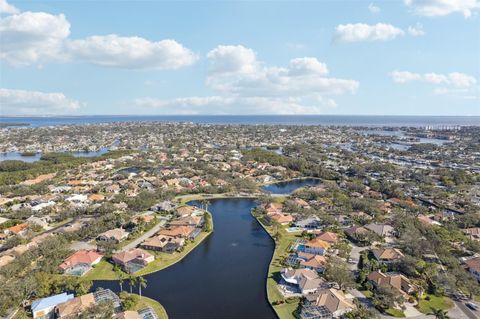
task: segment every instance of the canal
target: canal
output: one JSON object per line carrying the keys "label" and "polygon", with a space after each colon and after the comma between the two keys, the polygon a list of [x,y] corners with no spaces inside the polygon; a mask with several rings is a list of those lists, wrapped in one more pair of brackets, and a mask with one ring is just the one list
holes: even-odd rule
{"label": "canal", "polygon": [[[241,319],[250,318],[273,319],[278,317],[268,302],[266,291],[266,278],[270,261],[274,250],[274,242],[250,213],[256,204],[254,200],[242,198],[212,199],[209,207],[214,223],[214,232],[180,262],[168,268],[145,276],[147,287],[142,289],[142,294],[158,301],[164,306],[170,319]],[[302,179],[279,184],[273,190],[270,185],[264,188],[272,192],[290,192],[299,187],[320,184],[318,179]],[[93,289],[101,287],[119,291],[119,284],[115,281],[95,281]],[[128,283],[124,282],[124,290],[129,290]],[[292,183],[296,187],[289,187]]]}

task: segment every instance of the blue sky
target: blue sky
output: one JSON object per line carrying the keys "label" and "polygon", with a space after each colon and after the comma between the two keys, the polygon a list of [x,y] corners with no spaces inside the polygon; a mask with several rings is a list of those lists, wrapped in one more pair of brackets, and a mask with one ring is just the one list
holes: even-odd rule
{"label": "blue sky", "polygon": [[325,1],[224,1],[185,2],[145,1],[0,1],[0,115],[105,114],[358,114],[403,115],[480,115],[480,1],[474,0]]}

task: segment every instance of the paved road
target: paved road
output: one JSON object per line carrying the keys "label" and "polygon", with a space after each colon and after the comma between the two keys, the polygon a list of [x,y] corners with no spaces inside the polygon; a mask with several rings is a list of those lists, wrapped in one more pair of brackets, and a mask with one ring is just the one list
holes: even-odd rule
{"label": "paved road", "polygon": [[[365,250],[369,248],[367,247],[361,247],[357,246],[352,243],[351,242],[352,250],[350,254],[350,259],[358,262],[360,258],[360,253]],[[350,264],[349,262],[349,269],[354,272],[357,271],[358,264],[357,263],[353,264]]]}
{"label": "paved road", "polygon": [[462,302],[455,301],[455,307],[451,310],[452,314],[451,315],[449,311],[449,315],[454,319],[479,319],[480,317],[480,313],[479,311],[475,311],[475,312],[470,309]]}
{"label": "paved road", "polygon": [[157,232],[165,225],[166,221],[164,220],[160,220],[160,222],[136,239],[123,247],[122,247],[121,251],[125,251],[134,248],[142,242],[148,238],[152,236]]}

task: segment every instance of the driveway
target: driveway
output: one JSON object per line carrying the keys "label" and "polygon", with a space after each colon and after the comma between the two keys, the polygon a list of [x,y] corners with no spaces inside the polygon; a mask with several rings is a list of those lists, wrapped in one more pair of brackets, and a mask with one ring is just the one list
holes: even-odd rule
{"label": "driveway", "polygon": [[156,225],[136,239],[123,247],[120,251],[124,251],[129,250],[136,247],[137,246],[142,242],[148,238],[152,236],[157,232],[166,224],[166,220],[162,219]]}
{"label": "driveway", "polygon": [[356,260],[357,262],[357,263],[353,264],[348,263],[350,271],[357,271],[358,262],[359,261],[361,252],[368,249],[370,247],[361,247],[357,246],[352,243],[349,244],[352,246],[352,250],[350,254],[350,259],[352,260]]}

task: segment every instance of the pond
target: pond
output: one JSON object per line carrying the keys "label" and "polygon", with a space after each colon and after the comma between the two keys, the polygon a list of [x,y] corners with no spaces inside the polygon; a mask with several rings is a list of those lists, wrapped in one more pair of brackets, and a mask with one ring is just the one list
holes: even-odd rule
{"label": "pond", "polygon": [[[274,249],[274,242],[257,221],[251,215],[250,211],[256,205],[253,199],[218,199],[210,201],[209,210],[212,214],[214,223],[214,232],[182,260],[168,268],[145,276],[147,287],[142,289],[143,295],[159,301],[165,307],[170,319],[213,319],[278,318],[268,302],[266,292],[266,277],[269,265]],[[96,281],[94,285],[94,289],[98,287],[109,288],[118,293],[120,284],[114,281]],[[124,289],[128,290],[128,284],[124,283]]]}
{"label": "pond", "polygon": [[289,181],[270,184],[263,187],[263,191],[264,190],[273,194],[289,194],[299,188],[309,186],[318,186],[322,184],[322,180],[315,178],[306,178],[304,179],[297,179]]}
{"label": "pond", "polygon": [[[0,161],[11,160],[18,160],[30,163],[34,162],[39,161],[42,155],[41,153],[36,153],[30,156],[24,156],[19,152],[5,152],[0,154]],[[75,157],[91,157],[100,156],[106,154],[109,150],[108,148],[104,147],[96,151],[83,151],[69,152]]]}

